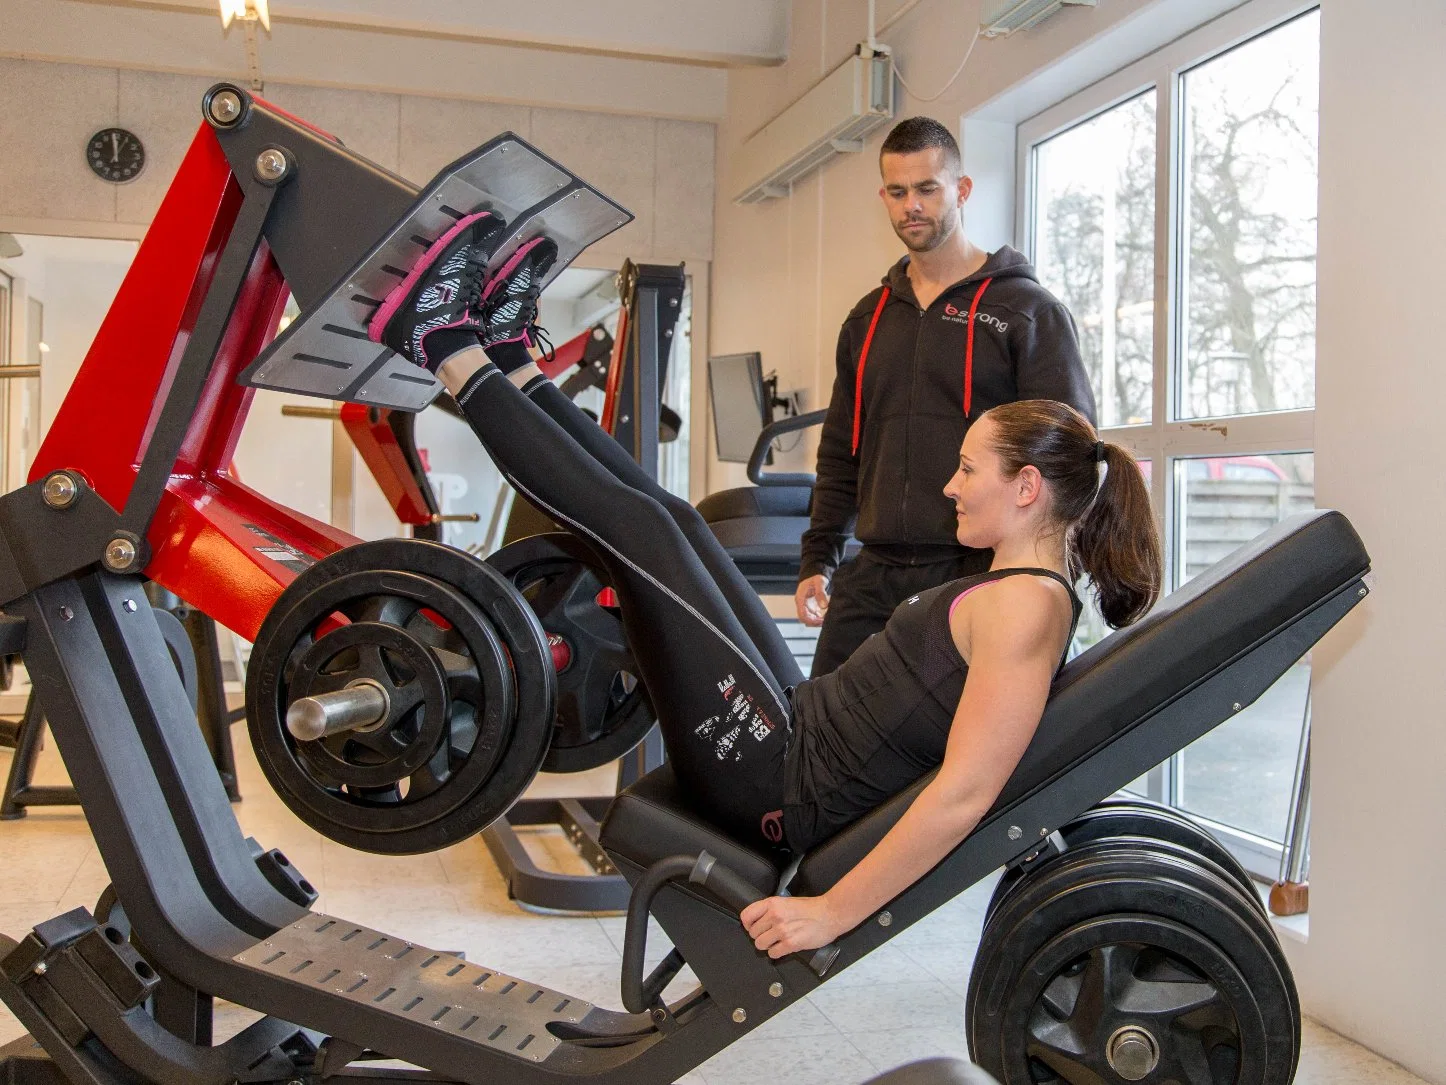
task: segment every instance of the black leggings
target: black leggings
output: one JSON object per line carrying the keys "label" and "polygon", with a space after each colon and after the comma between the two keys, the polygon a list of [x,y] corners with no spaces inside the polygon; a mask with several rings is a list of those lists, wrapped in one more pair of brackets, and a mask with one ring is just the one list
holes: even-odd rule
{"label": "black leggings", "polygon": [[490,363],[470,379],[456,398],[472,428],[516,491],[577,534],[593,548],[613,578],[628,639],[658,717],[668,755],[677,776],[709,814],[740,837],[778,846],[783,841],[782,810],[785,799],[785,759],[790,731],[790,688],[803,678],[772,618],[694,508],[654,482],[616,442],[547,379],[537,375],[521,390]]}

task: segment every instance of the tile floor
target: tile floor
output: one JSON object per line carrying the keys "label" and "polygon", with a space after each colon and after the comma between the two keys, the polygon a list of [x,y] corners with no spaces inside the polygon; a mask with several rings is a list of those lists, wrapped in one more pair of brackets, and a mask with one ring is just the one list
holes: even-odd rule
{"label": "tile floor", "polygon": [[[268,788],[245,747],[243,728],[237,733],[243,801],[234,808],[245,832],[284,852],[322,891],[316,908],[441,948],[603,1005],[617,1007],[623,920],[618,917],[561,917],[530,914],[508,901],[504,885],[480,840],[433,854],[395,859],[353,852],[324,839],[295,819]],[[851,1085],[904,1062],[933,1055],[967,1056],[961,1024],[967,979],[990,886],[976,887],[680,1080],[680,1085]],[[91,907],[109,879],[78,810],[54,808],[33,810],[25,820],[0,823],[0,932],[18,938],[35,924],[76,906]],[[1308,1020],[1297,1084],[1310,1085],[1417,1085],[1420,1079]],[[586,777],[540,778],[538,789],[573,794],[610,791],[610,769]],[[557,834],[538,834],[528,845],[549,857],[553,866],[568,870],[580,863]],[[64,770],[48,741],[36,782],[64,782]],[[18,1024],[0,1005],[0,1046],[21,1034]],[[8,773],[11,752],[0,748],[0,780]],[[650,955],[665,952],[660,932],[653,932]]]}

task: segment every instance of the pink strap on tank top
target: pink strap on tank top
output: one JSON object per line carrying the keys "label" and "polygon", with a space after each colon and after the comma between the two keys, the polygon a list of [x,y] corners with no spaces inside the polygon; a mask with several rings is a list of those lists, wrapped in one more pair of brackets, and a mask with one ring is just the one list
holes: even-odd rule
{"label": "pink strap on tank top", "polygon": [[950,605],[948,613],[948,619],[951,623],[954,614],[958,606],[966,596],[979,589],[998,581],[986,581],[982,583],[974,585],[966,589],[954,598]]}

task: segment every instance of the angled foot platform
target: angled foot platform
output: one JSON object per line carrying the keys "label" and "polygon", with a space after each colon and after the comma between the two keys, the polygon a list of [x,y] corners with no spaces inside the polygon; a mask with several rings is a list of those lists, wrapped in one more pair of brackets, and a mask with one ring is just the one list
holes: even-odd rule
{"label": "angled foot platform", "polygon": [[411,1023],[425,1023],[442,1032],[533,1063],[543,1063],[562,1043],[548,1026],[557,1022],[577,1026],[594,1007],[581,1000],[347,921],[314,912],[234,957],[238,964],[293,982],[310,984],[343,997],[359,1006]]}
{"label": "angled foot platform", "polygon": [[538,236],[548,236],[558,244],[558,257],[543,283],[544,287],[585,248],[632,220],[632,214],[511,132],[500,135],[446,168],[418,197],[407,214],[383,235],[318,304],[303,313],[242,373],[241,381],[251,386],[408,411],[424,409],[442,388],[438,380],[367,337],[367,323],[425,248],[464,217],[484,207],[502,215],[508,223],[507,235],[488,265],[489,274],[501,267],[521,245]]}

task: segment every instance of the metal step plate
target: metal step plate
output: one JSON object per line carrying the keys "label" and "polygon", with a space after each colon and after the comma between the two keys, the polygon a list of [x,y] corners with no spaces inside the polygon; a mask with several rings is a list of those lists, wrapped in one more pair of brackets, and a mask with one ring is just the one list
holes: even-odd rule
{"label": "metal step plate", "polygon": [[508,233],[489,264],[489,273],[501,267],[522,244],[542,234],[555,240],[560,254],[543,283],[544,287],[585,248],[632,220],[633,215],[511,132],[500,135],[443,170],[418,197],[410,212],[379,240],[318,305],[296,319],[240,376],[245,385],[415,412],[428,405],[442,389],[436,378],[368,338],[366,327],[373,314],[425,249],[460,219],[484,207],[501,214],[508,223]]}
{"label": "metal step plate", "polygon": [[235,956],[236,963],[297,983],[324,988],[374,1012],[379,1012],[421,1023],[527,1061],[542,1063],[561,1043],[546,1027],[551,1022],[579,1023],[593,1007],[586,1002],[349,922],[314,913]]}

